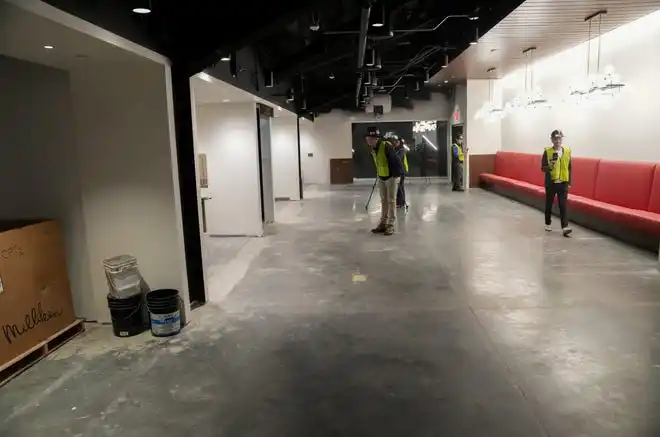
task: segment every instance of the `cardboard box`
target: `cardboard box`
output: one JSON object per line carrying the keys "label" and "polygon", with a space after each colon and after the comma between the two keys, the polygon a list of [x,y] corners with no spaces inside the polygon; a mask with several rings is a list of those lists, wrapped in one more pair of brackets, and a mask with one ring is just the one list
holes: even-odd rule
{"label": "cardboard box", "polygon": [[17,221],[13,222],[0,222],[0,366],[19,356],[54,334],[70,325],[75,321],[63,241],[59,225],[54,221]]}

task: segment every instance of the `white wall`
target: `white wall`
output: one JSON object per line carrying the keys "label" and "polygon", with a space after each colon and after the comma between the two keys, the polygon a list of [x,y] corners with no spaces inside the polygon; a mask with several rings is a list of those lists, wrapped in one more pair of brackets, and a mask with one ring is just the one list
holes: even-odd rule
{"label": "white wall", "polygon": [[[538,153],[549,141],[549,134],[554,129],[562,129],[566,135],[565,143],[573,148],[575,155],[611,159],[646,161],[660,161],[660,124],[657,120],[660,109],[660,59],[657,55],[660,51],[660,11],[604,35],[602,42],[602,65],[612,64],[628,86],[619,95],[610,101],[610,106],[598,107],[561,103],[568,91],[569,84],[586,77],[586,43],[550,58],[542,60],[535,66],[535,81],[553,104],[552,108],[508,117],[502,122],[502,147],[506,150]],[[505,78],[504,99],[510,99],[523,87],[524,73],[519,72]],[[597,52],[592,41],[592,53]]]}
{"label": "white wall", "polygon": [[281,116],[271,119],[272,161],[273,165],[274,193],[275,198],[289,198],[292,200],[299,200],[298,147],[297,120],[296,116]]}
{"label": "white wall", "polygon": [[83,315],[97,320],[109,321],[106,299],[107,287],[102,267],[102,259],[127,252],[137,257],[141,272],[151,288],[178,288],[187,304],[188,296],[184,254],[176,178],[176,167],[172,160],[171,125],[168,102],[167,69],[162,65],[145,61],[137,63],[112,65],[101,63],[91,63],[85,68],[72,71],[71,78],[78,161],[89,261],[92,279],[93,298],[85,304]]}
{"label": "white wall", "polygon": [[259,179],[258,135],[255,103],[223,103],[196,106],[196,133],[198,144],[198,152],[207,154],[207,166],[209,182],[208,194],[214,198],[206,202],[207,230],[210,235],[263,235]]}
{"label": "white wall", "polygon": [[[431,93],[431,100],[425,101],[414,101],[415,106],[414,110],[394,108],[391,113],[384,115],[376,120],[372,114],[335,111],[328,114],[322,114],[314,123],[301,120],[301,145],[303,180],[304,184],[330,184],[330,159],[352,159],[352,135],[351,124],[357,122],[372,122],[434,120],[447,120],[451,114],[450,105],[445,97],[439,93]],[[312,157],[307,155],[311,153]]]}
{"label": "white wall", "polygon": [[65,71],[0,56],[0,146],[0,219],[31,218],[47,218],[56,219],[62,227],[66,249],[68,268],[76,314],[80,316],[89,316],[93,314],[93,295],[82,206],[81,187],[79,182],[69,76]]}
{"label": "white wall", "polygon": [[124,253],[133,254],[138,258],[141,272],[152,288],[178,288],[187,301],[187,285],[174,170],[172,163],[165,66],[147,62],[119,66],[90,62],[86,69],[67,72],[20,61],[0,58],[0,196],[4,206],[0,209],[2,217],[56,218],[64,229],[69,272],[76,314],[89,320],[110,321],[105,297],[108,291],[102,264],[104,258]]}
{"label": "white wall", "polygon": [[351,121],[348,115],[342,112],[333,112],[328,114],[324,114],[317,118],[315,123],[305,119],[301,119],[301,153],[303,180],[303,184],[330,184],[330,159],[352,158],[352,152]]}
{"label": "white wall", "polygon": [[466,94],[466,107],[465,116],[466,120],[465,139],[470,155],[491,154],[501,149],[501,139],[502,133],[500,120],[489,121],[483,118],[475,119],[475,116],[485,102],[491,101],[497,106],[501,107],[502,94],[501,85],[501,81],[497,80],[490,81],[488,80],[473,80],[471,79],[467,81]]}

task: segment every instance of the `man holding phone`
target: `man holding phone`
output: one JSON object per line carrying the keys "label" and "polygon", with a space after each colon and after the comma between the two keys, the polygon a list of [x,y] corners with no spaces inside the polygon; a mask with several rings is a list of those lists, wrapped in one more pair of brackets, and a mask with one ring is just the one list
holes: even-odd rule
{"label": "man holding phone", "polygon": [[545,174],[545,191],[546,195],[545,210],[545,230],[549,232],[552,231],[551,223],[552,215],[552,209],[555,196],[557,196],[562,230],[564,236],[567,237],[573,232],[568,225],[567,210],[567,200],[568,192],[571,182],[571,152],[570,148],[563,145],[563,134],[561,130],[554,130],[551,134],[551,138],[552,146],[546,148],[542,158],[542,170]]}

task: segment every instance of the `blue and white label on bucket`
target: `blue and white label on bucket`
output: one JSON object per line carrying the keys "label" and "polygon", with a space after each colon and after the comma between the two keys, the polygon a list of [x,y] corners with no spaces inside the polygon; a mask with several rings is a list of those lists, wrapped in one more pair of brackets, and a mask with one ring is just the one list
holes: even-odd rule
{"label": "blue and white label on bucket", "polygon": [[180,311],[168,314],[150,314],[152,331],[154,335],[160,336],[164,336],[178,333],[181,329],[181,324]]}

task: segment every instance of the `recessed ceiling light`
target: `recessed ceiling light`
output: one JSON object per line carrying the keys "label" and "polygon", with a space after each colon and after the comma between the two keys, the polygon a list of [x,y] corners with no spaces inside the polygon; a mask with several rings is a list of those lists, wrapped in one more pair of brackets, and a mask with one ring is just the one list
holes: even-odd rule
{"label": "recessed ceiling light", "polygon": [[132,10],[132,11],[137,14],[147,14],[151,13],[151,9],[144,7],[137,7]]}
{"label": "recessed ceiling light", "polygon": [[222,102],[227,103],[231,101],[228,99],[223,99]]}
{"label": "recessed ceiling light", "polygon": [[449,81],[448,80],[444,80],[444,83],[448,83]]}
{"label": "recessed ceiling light", "polygon": [[54,49],[54,46],[50,45],[45,45],[44,48],[46,49],[50,49],[48,50],[53,49]]}

